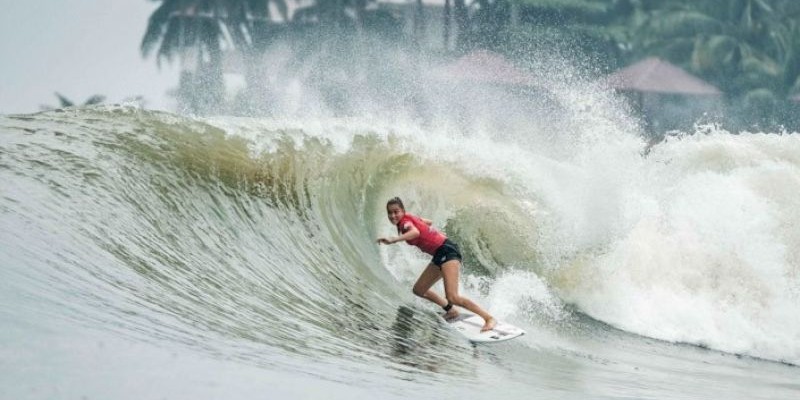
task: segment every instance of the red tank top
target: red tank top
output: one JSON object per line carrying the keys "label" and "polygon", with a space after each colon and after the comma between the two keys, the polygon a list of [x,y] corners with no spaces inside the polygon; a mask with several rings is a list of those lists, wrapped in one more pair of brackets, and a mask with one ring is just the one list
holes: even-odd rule
{"label": "red tank top", "polygon": [[416,239],[405,241],[410,245],[416,246],[426,253],[434,256],[435,251],[442,245],[447,238],[444,234],[438,231],[432,227],[426,224],[420,219],[412,214],[406,213],[397,224],[398,232],[401,234],[406,232],[405,226],[410,223],[421,233]]}

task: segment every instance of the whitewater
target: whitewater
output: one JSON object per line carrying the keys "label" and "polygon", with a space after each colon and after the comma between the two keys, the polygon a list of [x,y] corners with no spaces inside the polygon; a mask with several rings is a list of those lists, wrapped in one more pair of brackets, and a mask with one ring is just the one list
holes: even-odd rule
{"label": "whitewater", "polygon": [[[282,118],[189,117],[125,106],[72,108],[28,115],[0,116],[0,325],[0,398],[274,398],[405,398],[413,392],[424,398],[498,396],[513,398],[800,398],[800,230],[800,137],[794,134],[731,132],[713,124],[648,144],[625,113],[607,113],[624,107],[561,93],[562,115],[545,112],[534,126],[507,119],[503,130],[475,119],[426,124],[405,116],[365,112],[355,116],[285,114]],[[428,260],[409,246],[377,247],[374,238],[393,233],[383,210],[387,198],[402,196],[408,209],[432,220],[465,250],[462,290],[500,318],[521,326],[529,334],[503,345],[472,347],[438,321],[435,309],[412,296],[410,288]]]}

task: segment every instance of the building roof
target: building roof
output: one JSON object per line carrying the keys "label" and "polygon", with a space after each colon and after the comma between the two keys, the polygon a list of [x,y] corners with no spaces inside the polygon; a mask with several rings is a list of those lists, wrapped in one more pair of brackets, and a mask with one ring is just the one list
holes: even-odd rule
{"label": "building roof", "polygon": [[680,68],[668,62],[655,57],[651,57],[624,68],[606,77],[606,82],[613,88],[618,90],[654,93],[696,95],[721,95],[721,91],[712,85],[692,75]]}
{"label": "building roof", "polygon": [[504,57],[496,53],[486,50],[476,50],[451,63],[439,68],[434,71],[434,76],[439,79],[452,81],[517,85],[535,85],[537,81],[533,75],[528,72],[518,68]]}

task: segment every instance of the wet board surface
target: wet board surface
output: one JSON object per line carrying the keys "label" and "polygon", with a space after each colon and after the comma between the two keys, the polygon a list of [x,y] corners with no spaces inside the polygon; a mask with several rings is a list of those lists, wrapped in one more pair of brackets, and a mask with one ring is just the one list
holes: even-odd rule
{"label": "wet board surface", "polygon": [[518,327],[498,320],[498,322],[494,329],[484,332],[479,332],[485,322],[482,318],[473,314],[463,313],[455,318],[444,321],[449,325],[464,336],[470,341],[474,343],[494,343],[509,340],[525,334],[525,331]]}

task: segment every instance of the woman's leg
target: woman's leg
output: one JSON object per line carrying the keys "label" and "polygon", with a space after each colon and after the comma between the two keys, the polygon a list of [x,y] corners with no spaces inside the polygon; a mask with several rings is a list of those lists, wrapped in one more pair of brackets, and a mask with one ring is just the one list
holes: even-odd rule
{"label": "woman's leg", "polygon": [[485,323],[481,330],[482,332],[492,329],[496,325],[496,321],[490,314],[468,298],[459,295],[459,287],[460,261],[456,259],[444,262],[441,268],[441,274],[444,280],[445,293],[447,301],[471,311],[484,319]]}
{"label": "woman's leg", "polygon": [[446,306],[447,301],[430,289],[438,280],[442,278],[442,275],[438,267],[434,263],[429,263],[414,285],[413,288],[413,293],[418,296],[433,302],[442,307]]}

